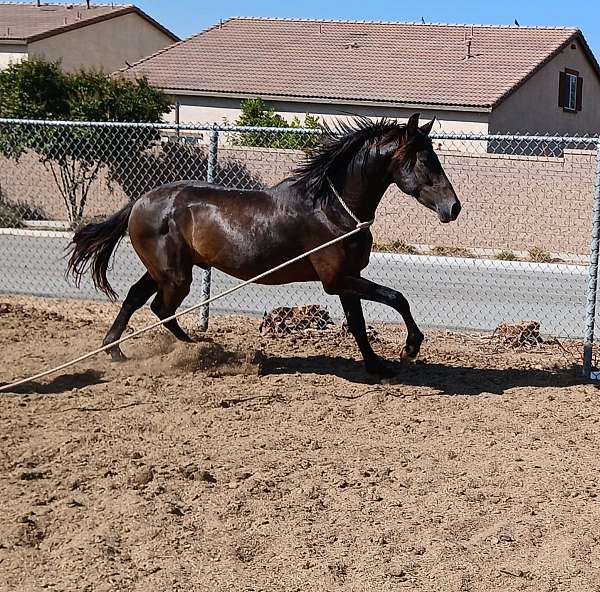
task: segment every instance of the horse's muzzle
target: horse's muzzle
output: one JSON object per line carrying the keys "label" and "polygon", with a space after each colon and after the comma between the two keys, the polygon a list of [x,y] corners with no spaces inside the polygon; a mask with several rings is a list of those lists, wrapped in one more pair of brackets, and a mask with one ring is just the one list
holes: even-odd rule
{"label": "horse's muzzle", "polygon": [[448,223],[456,220],[460,213],[462,208],[460,202],[456,200],[448,207],[444,207],[444,206],[437,208],[438,217],[442,223]]}

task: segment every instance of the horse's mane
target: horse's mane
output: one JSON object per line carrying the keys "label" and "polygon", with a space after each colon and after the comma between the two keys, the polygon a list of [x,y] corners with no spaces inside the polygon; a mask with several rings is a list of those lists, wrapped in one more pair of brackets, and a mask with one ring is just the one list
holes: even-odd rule
{"label": "horse's mane", "polygon": [[[319,146],[306,162],[295,169],[292,179],[293,184],[300,187],[315,201],[319,196],[329,193],[327,178],[341,169],[345,169],[348,165],[360,152],[362,148],[380,144],[400,139],[406,128],[406,124],[400,124],[387,118],[372,120],[366,117],[355,117],[350,122],[340,121],[332,125],[321,124],[323,134]],[[366,161],[369,151],[365,149],[364,154]]]}

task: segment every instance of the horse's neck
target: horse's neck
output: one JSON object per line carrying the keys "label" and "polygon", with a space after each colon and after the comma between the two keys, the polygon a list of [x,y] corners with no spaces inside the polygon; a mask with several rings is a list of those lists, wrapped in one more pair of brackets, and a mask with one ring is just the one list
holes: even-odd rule
{"label": "horse's neck", "polygon": [[373,220],[378,206],[385,192],[392,182],[387,173],[387,163],[382,162],[366,166],[364,170],[360,167],[352,167],[349,171],[342,189],[341,195],[348,206],[358,219],[363,221]]}

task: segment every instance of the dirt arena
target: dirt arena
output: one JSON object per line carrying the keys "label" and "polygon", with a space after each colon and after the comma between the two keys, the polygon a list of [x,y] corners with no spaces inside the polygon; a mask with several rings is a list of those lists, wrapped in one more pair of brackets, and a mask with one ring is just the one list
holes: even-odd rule
{"label": "dirt arena", "polygon": [[[257,320],[215,317],[204,342],[188,346],[176,343],[161,329],[122,346],[131,359],[123,364],[110,363],[107,356],[96,357],[63,374],[0,395],[0,591],[299,591],[380,591],[483,592],[521,590],[551,592],[600,591],[600,418],[597,387],[581,383],[573,356],[555,342],[524,352],[509,351],[495,340],[456,334],[429,334],[419,363],[403,369],[394,384],[376,384],[363,371],[352,339],[337,331],[278,339],[259,336]],[[98,345],[116,309],[113,305],[0,296],[0,384],[59,363]],[[388,357],[397,357],[405,335],[399,327],[380,328],[375,347]],[[133,322],[137,329],[153,317],[145,310]]]}

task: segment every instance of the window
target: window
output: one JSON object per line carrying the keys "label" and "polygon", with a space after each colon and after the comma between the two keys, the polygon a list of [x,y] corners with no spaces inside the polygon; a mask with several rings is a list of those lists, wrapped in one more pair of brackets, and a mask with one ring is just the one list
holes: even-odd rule
{"label": "window", "polygon": [[576,110],[577,86],[577,76],[573,74],[568,73],[566,74],[567,82],[567,103],[566,108],[570,110]]}
{"label": "window", "polygon": [[579,76],[579,72],[566,68],[564,72],[560,72],[559,83],[559,106],[565,111],[575,113],[582,110],[582,100],[583,78]]}

